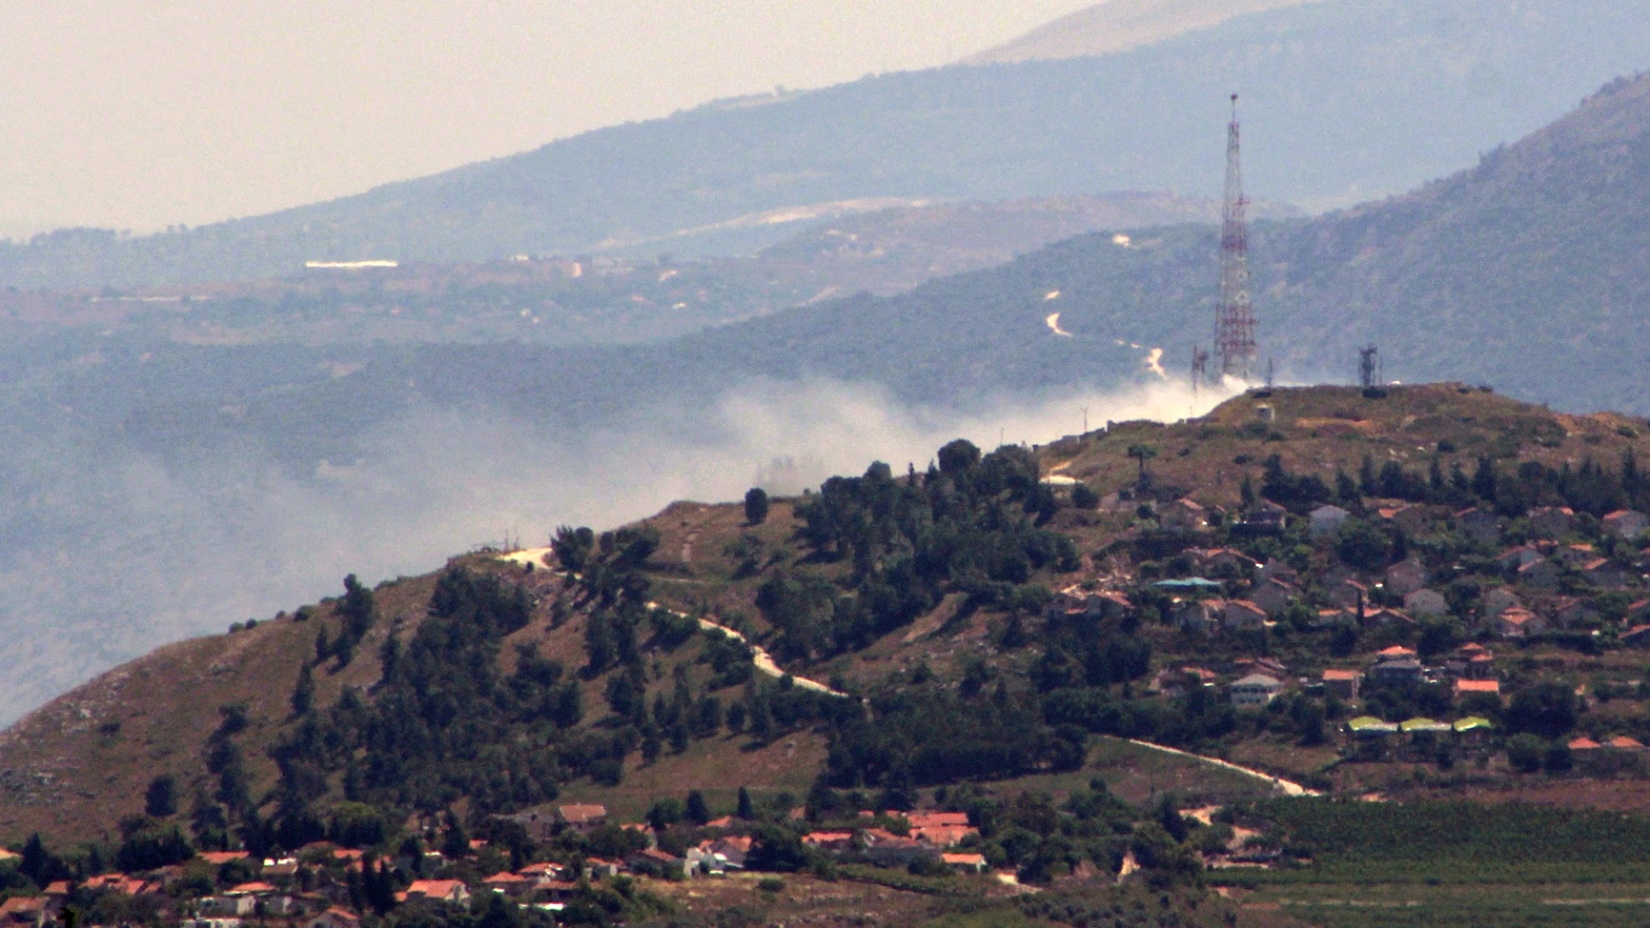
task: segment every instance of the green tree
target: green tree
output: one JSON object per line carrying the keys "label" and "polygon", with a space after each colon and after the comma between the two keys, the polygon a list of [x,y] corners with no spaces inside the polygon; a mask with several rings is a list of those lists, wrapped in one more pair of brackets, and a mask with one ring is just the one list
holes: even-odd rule
{"label": "green tree", "polygon": [[692,790],[687,795],[684,814],[686,820],[696,825],[703,825],[710,820],[710,812],[705,798],[702,792],[698,790]]}
{"label": "green tree", "polygon": [[1074,508],[1085,510],[1093,510],[1099,506],[1101,499],[1097,493],[1085,483],[1079,482],[1072,487],[1071,494],[1071,501]]}
{"label": "green tree", "polygon": [[956,479],[967,475],[981,460],[981,453],[978,447],[964,439],[956,439],[939,449],[937,456],[940,472],[944,475]]}
{"label": "green tree", "polygon": [[1155,458],[1158,454],[1158,450],[1152,445],[1141,443],[1136,443],[1129,446],[1126,454],[1131,458],[1136,459],[1139,465],[1138,482],[1144,486],[1147,479],[1145,465],[1147,460]]}
{"label": "green tree", "polygon": [[737,800],[737,809],[736,814],[738,818],[748,821],[754,819],[754,808],[751,796],[746,787],[742,786],[738,789]]}
{"label": "green tree", "polygon": [[655,801],[646,814],[646,819],[650,826],[657,830],[662,830],[683,820],[685,812],[685,808],[683,802],[672,797],[666,797]]}
{"label": "green tree", "polygon": [[296,684],[290,698],[290,703],[292,711],[295,716],[302,716],[308,714],[313,706],[315,686],[310,665],[306,663],[301,667]]}
{"label": "green tree", "polygon": [[767,519],[770,509],[770,500],[766,491],[759,487],[752,487],[744,496],[744,511],[747,524],[754,526],[763,524]]}
{"label": "green tree", "polygon": [[145,814],[154,818],[167,818],[177,813],[177,790],[175,778],[167,773],[155,777],[150,781],[145,794]]}
{"label": "green tree", "polygon": [[440,850],[443,856],[450,860],[458,860],[467,857],[471,854],[468,834],[456,814],[449,811],[446,817],[446,829]]}
{"label": "green tree", "polygon": [[1545,758],[1547,747],[1546,741],[1537,736],[1525,732],[1514,736],[1507,741],[1507,753],[1509,765],[1516,771],[1524,773],[1532,773],[1539,770]]}
{"label": "green tree", "polygon": [[1380,528],[1363,520],[1349,519],[1343,526],[1336,543],[1336,553],[1343,562],[1357,569],[1371,571],[1382,569],[1388,564],[1391,551],[1391,541]]}
{"label": "green tree", "polygon": [[1547,680],[1519,692],[1513,696],[1504,716],[1505,723],[1509,731],[1528,733],[1547,739],[1560,737],[1573,729],[1577,721],[1577,699],[1571,687],[1559,681]]}

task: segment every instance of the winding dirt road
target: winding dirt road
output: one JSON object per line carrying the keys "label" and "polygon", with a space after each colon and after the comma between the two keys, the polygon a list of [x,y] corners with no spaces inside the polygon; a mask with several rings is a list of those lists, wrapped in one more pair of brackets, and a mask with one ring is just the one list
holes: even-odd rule
{"label": "winding dirt road", "polygon": [[1258,770],[1237,765],[1226,761],[1136,739],[1121,739],[1140,746],[1162,752],[1181,756],[1224,768],[1267,782],[1286,796],[1297,797],[1323,795],[1320,791],[1310,789],[1300,784]]}

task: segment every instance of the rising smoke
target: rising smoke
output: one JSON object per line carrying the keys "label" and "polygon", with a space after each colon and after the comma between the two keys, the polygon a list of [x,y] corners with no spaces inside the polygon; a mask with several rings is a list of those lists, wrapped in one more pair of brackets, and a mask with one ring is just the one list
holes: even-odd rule
{"label": "rising smoke", "polygon": [[369,582],[435,569],[451,554],[510,537],[530,546],[544,543],[559,523],[610,527],[656,512],[674,499],[733,500],[754,484],[789,495],[837,473],[860,474],[872,460],[924,468],[942,443],[963,436],[986,448],[1007,443],[1042,443],[1081,431],[1085,406],[1092,428],[1127,419],[1173,420],[1204,412],[1224,397],[1168,381],[1114,394],[1081,394],[979,403],[972,411],[901,406],[876,386],[819,382],[752,382],[702,409],[655,410],[583,435],[555,435],[501,416],[424,409],[364,437],[359,461],[322,463],[312,479],[296,480],[256,454],[180,465],[125,451],[86,461],[68,453],[0,463],[31,481],[31,519],[50,530],[10,539],[0,567],[0,627],[11,672],[0,683],[0,723],[9,723],[57,693],[166,642],[223,630],[231,622],[260,619],[337,592],[344,574],[354,572]]}

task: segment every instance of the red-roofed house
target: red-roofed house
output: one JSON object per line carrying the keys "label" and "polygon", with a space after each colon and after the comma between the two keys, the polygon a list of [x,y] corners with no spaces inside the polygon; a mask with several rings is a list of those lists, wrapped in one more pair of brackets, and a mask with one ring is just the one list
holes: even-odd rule
{"label": "red-roofed house", "polygon": [[1328,598],[1334,605],[1349,609],[1356,609],[1368,602],[1368,586],[1358,581],[1350,579],[1345,579],[1331,586],[1326,592]]}
{"label": "red-roofed house", "polygon": [[932,825],[911,828],[911,836],[936,847],[950,847],[960,843],[967,838],[978,834],[978,830],[967,823],[959,825]]}
{"label": "red-roofed house", "polygon": [[583,831],[595,828],[606,822],[607,812],[605,806],[598,804],[571,804],[558,807],[557,812],[560,819],[570,827]]}
{"label": "red-roofed house", "polygon": [[803,844],[823,850],[838,851],[843,851],[851,848],[854,836],[854,832],[844,831],[816,831],[804,835],[801,840]]}
{"label": "red-roofed house", "polygon": [[0,903],[0,924],[32,928],[42,928],[53,921],[56,907],[52,900],[46,897],[33,897],[17,896]]}
{"label": "red-roofed house", "polygon": [[982,873],[987,869],[987,863],[983,855],[976,853],[942,853],[940,861],[952,869],[964,872]]}
{"label": "red-roofed house", "polygon": [[214,866],[220,866],[234,861],[248,859],[250,855],[244,851],[210,851],[198,853],[198,857]]}
{"label": "red-roofed house", "polygon": [[1160,505],[1159,510],[1159,522],[1166,529],[1181,531],[1200,531],[1208,527],[1208,514],[1206,509],[1199,504],[1187,498],[1183,498]]}
{"label": "red-roofed house", "polygon": [[908,812],[905,816],[909,824],[915,828],[943,826],[967,826],[969,822],[967,814],[963,812],[925,811],[927,812]]}
{"label": "red-roofed house", "polygon": [[499,872],[484,878],[483,883],[493,890],[509,894],[516,894],[530,889],[536,881],[532,878],[514,873],[506,872]]}
{"label": "red-roofed house", "polygon": [[1491,679],[1482,680],[1461,678],[1455,681],[1454,691],[1457,698],[1473,694],[1489,694],[1499,696],[1500,690],[1499,681]]}
{"label": "red-roofed house", "polygon": [[1608,514],[1601,519],[1604,529],[1620,537],[1630,539],[1638,537],[1650,526],[1650,516],[1633,510],[1618,510]]}
{"label": "red-roofed house", "polygon": [[359,917],[350,911],[335,906],[328,909],[304,925],[304,928],[360,928],[361,923]]}
{"label": "red-roofed house", "polygon": [[1554,561],[1547,559],[1538,559],[1519,567],[1515,573],[1517,582],[1534,588],[1547,589],[1556,586],[1562,573],[1559,567]]}
{"label": "red-roofed house", "polygon": [[1228,628],[1242,629],[1264,628],[1268,615],[1263,608],[1252,602],[1244,600],[1227,601],[1222,618],[1224,626]]}
{"label": "red-roofed house", "polygon": [[1496,617],[1492,623],[1495,633],[1502,637],[1526,637],[1547,631],[1546,621],[1539,616],[1525,609],[1515,608],[1506,610]]}
{"label": "red-roofed house", "polygon": [[653,870],[661,872],[679,874],[684,877],[692,877],[694,868],[687,859],[679,857],[657,848],[648,848],[629,855],[626,860],[632,870],[643,871]]}
{"label": "red-roofed house", "polygon": [[1326,692],[1339,698],[1348,700],[1357,698],[1359,690],[1360,674],[1356,670],[1334,669],[1325,669],[1322,675],[1322,681]]}
{"label": "red-roofed house", "polygon": [[1575,532],[1575,512],[1567,507],[1540,507],[1529,511],[1530,528],[1539,538],[1558,539]]}
{"label": "red-roofed house", "polygon": [[1608,558],[1596,558],[1580,566],[1581,573],[1587,581],[1595,586],[1609,590],[1622,590],[1629,584],[1630,574],[1626,569]]}
{"label": "red-roofed house", "polygon": [[1249,592],[1249,600],[1259,606],[1271,617],[1280,613],[1301,596],[1300,590],[1287,582],[1274,578],[1256,584]]}
{"label": "red-roofed house", "polygon": [[466,885],[461,880],[415,880],[408,887],[405,894],[408,900],[420,898],[436,901],[459,904],[467,903],[471,895]]}
{"label": "red-roofed house", "polygon": [[1429,575],[1424,565],[1413,557],[1388,567],[1384,573],[1384,586],[1389,592],[1399,596],[1404,596],[1424,587]]}

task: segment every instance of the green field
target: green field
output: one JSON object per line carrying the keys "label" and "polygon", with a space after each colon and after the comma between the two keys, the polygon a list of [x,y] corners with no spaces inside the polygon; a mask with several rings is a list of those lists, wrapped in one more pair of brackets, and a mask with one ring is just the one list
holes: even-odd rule
{"label": "green field", "polygon": [[1559,884],[1464,884],[1431,886],[1423,884],[1362,884],[1350,882],[1294,885],[1261,890],[1244,901],[1249,904],[1278,903],[1285,913],[1322,928],[1399,928],[1406,926],[1445,928],[1488,926],[1519,928],[1538,926],[1604,928],[1650,925],[1650,883],[1591,885]]}

